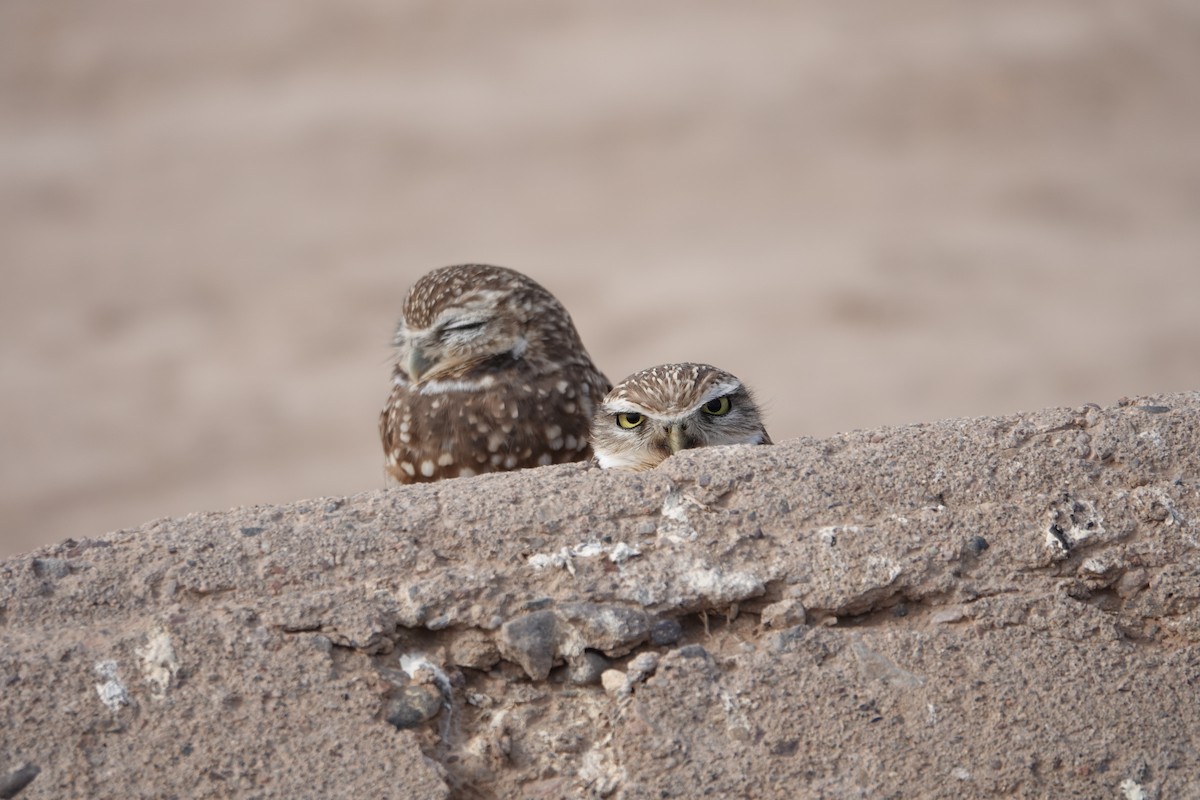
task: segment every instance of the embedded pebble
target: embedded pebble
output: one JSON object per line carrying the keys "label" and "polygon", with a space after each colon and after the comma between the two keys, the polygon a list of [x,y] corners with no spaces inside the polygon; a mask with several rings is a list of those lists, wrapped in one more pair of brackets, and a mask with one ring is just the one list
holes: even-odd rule
{"label": "embedded pebble", "polygon": [[544,680],[549,674],[557,652],[558,630],[558,619],[554,611],[542,610],[520,616],[503,624],[500,629],[497,643],[502,654],[519,664],[533,680]]}
{"label": "embedded pebble", "polygon": [[659,661],[659,655],[654,652],[648,651],[639,654],[628,663],[626,672],[627,680],[630,684],[642,681],[647,677],[653,674],[657,668]]}
{"label": "embedded pebble", "polygon": [[810,629],[802,625],[784,629],[771,635],[768,641],[768,645],[773,652],[780,653],[791,651],[797,643],[803,641],[808,634]]}
{"label": "embedded pebble", "polygon": [[477,629],[466,629],[453,638],[449,647],[449,661],[456,665],[485,671],[495,665],[500,659],[500,653],[491,636]]}
{"label": "embedded pebble", "polygon": [[806,611],[802,603],[795,599],[785,599],[769,605],[762,610],[761,619],[762,625],[767,628],[778,629],[783,629],[805,624],[806,620]]}
{"label": "embedded pebble", "polygon": [[1102,578],[1113,572],[1117,568],[1116,565],[1098,557],[1093,557],[1085,560],[1080,566],[1078,570],[1080,577],[1087,578]]}
{"label": "embedded pebble", "polygon": [[675,644],[682,636],[682,626],[675,618],[669,618],[656,621],[650,630],[649,639],[652,645],[665,646]]}
{"label": "embedded pebble", "polygon": [[27,764],[19,768],[0,779],[0,798],[6,799],[14,797],[29,785],[40,773],[40,768],[34,765]]}
{"label": "embedded pebble", "polygon": [[560,622],[575,627],[588,647],[608,652],[629,648],[646,640],[650,627],[648,615],[640,608],[614,604],[586,603],[567,603],[559,606],[557,612]]}
{"label": "embedded pebble", "polygon": [[963,555],[970,557],[977,557],[989,548],[989,544],[985,538],[981,536],[973,536],[967,540],[963,547]]}
{"label": "embedded pebble", "polygon": [[440,693],[433,685],[407,685],[389,701],[386,718],[388,723],[401,730],[415,728],[436,716],[442,707],[443,701]]}
{"label": "embedded pebble", "polygon": [[1149,585],[1149,573],[1144,569],[1132,569],[1123,573],[1118,580],[1115,586],[1115,590],[1119,597],[1126,600],[1136,594]]}
{"label": "embedded pebble", "polygon": [[966,612],[960,607],[946,608],[935,611],[931,614],[930,619],[934,624],[945,624],[958,622],[966,618]]}
{"label": "embedded pebble", "polygon": [[610,661],[600,653],[587,649],[582,655],[569,663],[566,674],[566,678],[569,683],[577,685],[590,685],[600,682],[602,674],[609,669]]}
{"label": "embedded pebble", "polygon": [[600,681],[606,693],[613,697],[623,697],[628,695],[630,691],[630,687],[624,672],[618,669],[608,669],[603,672],[600,677]]}

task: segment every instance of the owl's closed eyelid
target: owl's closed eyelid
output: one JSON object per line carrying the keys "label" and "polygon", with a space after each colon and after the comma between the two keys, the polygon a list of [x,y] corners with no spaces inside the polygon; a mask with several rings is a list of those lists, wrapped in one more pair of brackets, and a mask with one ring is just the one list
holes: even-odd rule
{"label": "owl's closed eyelid", "polygon": [[447,324],[441,328],[441,335],[451,334],[472,333],[482,329],[486,324],[487,320],[466,320]]}

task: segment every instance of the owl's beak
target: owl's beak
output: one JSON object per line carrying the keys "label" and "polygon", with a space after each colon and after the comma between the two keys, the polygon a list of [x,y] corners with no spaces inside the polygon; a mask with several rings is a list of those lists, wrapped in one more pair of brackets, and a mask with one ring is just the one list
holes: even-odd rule
{"label": "owl's beak", "polygon": [[677,453],[682,450],[689,449],[695,444],[687,438],[685,431],[681,425],[676,424],[670,426],[667,431],[668,436],[667,439],[668,446],[672,454]]}
{"label": "owl's beak", "polygon": [[419,346],[413,345],[409,351],[406,370],[410,379],[413,383],[419,382],[422,376],[427,373],[434,362],[428,360],[425,354]]}

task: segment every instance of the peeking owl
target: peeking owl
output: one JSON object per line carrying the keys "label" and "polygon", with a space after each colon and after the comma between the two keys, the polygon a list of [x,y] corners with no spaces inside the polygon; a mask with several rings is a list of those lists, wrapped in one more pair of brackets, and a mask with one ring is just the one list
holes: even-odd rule
{"label": "peeking owl", "polygon": [[732,374],[713,366],[693,363],[680,363],[652,367],[629,376],[612,389],[603,400],[591,423],[591,445],[600,467],[636,471],[650,469],[672,454],[689,448],[738,444],[772,444],[759,412],[748,389]]}

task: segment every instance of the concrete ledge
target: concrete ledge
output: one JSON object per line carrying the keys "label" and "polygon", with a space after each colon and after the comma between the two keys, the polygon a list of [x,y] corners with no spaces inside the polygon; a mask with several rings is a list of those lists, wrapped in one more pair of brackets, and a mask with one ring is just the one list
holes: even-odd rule
{"label": "concrete ledge", "polygon": [[94,540],[71,541],[0,563],[1,797],[698,797],[1183,797],[1200,784],[1200,493],[1200,392],[1140,398],[1117,405],[923,424],[765,446],[688,452],[645,474],[618,474],[571,466],[159,521]]}

